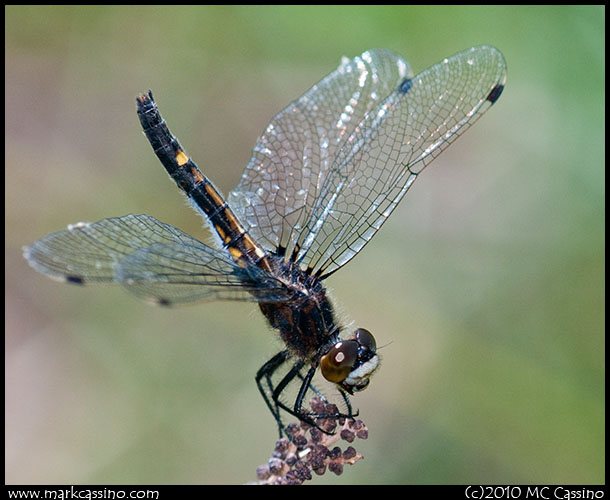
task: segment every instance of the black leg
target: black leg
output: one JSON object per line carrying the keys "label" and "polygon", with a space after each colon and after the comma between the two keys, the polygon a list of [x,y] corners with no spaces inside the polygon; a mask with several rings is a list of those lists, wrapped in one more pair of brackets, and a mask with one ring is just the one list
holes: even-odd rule
{"label": "black leg", "polygon": [[346,392],[339,388],[338,389],[341,395],[342,396],[347,409],[347,413],[346,418],[348,418],[353,419],[359,415],[359,410],[357,410],[355,414],[353,412],[349,398],[349,397]]}
{"label": "black leg", "polygon": [[303,414],[302,410],[302,406],[303,400],[307,392],[311,386],[311,381],[315,373],[317,367],[314,365],[312,365],[303,379],[302,377],[302,383],[297,396],[294,406],[294,410],[295,414]]}
{"label": "black leg", "polygon": [[[285,350],[280,352],[264,364],[258,371],[255,378],[257,386],[268,408],[274,417],[278,425],[280,433],[280,437],[282,437],[283,426],[281,419],[278,405],[276,401],[269,398],[268,394],[274,394],[274,388],[270,378],[276,370],[290,357],[289,351]],[[263,387],[262,381],[263,377],[268,388]]]}
{"label": "black leg", "polygon": [[[311,382],[318,366],[312,365],[304,376],[301,372],[304,366],[304,361],[298,359],[275,387],[272,381],[272,377],[276,370],[281,366],[291,357],[289,351],[285,350],[277,354],[263,365],[258,371],[255,378],[258,388],[265,402],[275,419],[279,430],[280,438],[284,436],[284,425],[281,418],[280,409],[300,420],[305,422],[327,434],[329,433],[316,424],[315,418],[354,418],[357,414],[353,414],[348,395],[343,390],[339,389],[347,409],[347,414],[337,413],[312,413],[303,410],[303,402],[309,389],[324,401],[324,403],[329,403],[326,398]],[[281,401],[280,396],[286,388],[296,377],[302,382],[294,404],[292,408]]]}
{"label": "black leg", "polygon": [[[311,383],[310,382],[309,387],[315,395],[321,399],[324,403],[329,403],[329,402],[323,393],[318,389]],[[301,373],[300,374],[299,372],[298,377],[301,381],[302,382],[305,380]]]}
{"label": "black leg", "polygon": [[[280,438],[284,436],[284,425],[281,419],[280,409],[313,426],[318,427],[315,422],[307,413],[302,410],[302,402],[307,391],[310,387],[311,380],[315,372],[315,365],[308,370],[307,376],[303,377],[300,372],[304,365],[304,362],[300,360],[296,361],[289,371],[274,388],[271,378],[276,370],[290,357],[289,351],[282,351],[265,363],[258,371],[256,375],[256,381],[259,391],[263,397],[264,401],[274,417],[278,425]],[[295,378],[301,379],[302,383],[293,409],[283,403],[280,399],[282,393],[288,385]],[[264,378],[266,386],[261,382]],[[319,393],[314,387],[314,392]],[[268,396],[270,391],[271,397]]]}

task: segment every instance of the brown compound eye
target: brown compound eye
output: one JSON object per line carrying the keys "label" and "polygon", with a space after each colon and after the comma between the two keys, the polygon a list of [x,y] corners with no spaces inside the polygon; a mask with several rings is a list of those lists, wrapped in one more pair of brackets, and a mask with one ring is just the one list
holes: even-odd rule
{"label": "brown compound eye", "polygon": [[350,373],[353,369],[358,357],[359,342],[355,340],[338,341],[321,359],[320,364],[322,374],[328,381],[336,383],[341,383]]}
{"label": "brown compound eye", "polygon": [[355,340],[359,343],[360,347],[368,350],[374,353],[376,350],[376,342],[371,332],[367,330],[362,328],[358,328],[355,332]]}

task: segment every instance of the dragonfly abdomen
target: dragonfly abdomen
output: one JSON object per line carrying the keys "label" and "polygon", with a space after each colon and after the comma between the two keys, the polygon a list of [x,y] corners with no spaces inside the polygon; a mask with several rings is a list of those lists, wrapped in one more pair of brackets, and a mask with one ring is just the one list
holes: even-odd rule
{"label": "dragonfly abdomen", "polygon": [[245,267],[251,262],[269,271],[270,269],[266,251],[251,237],[239,221],[237,217],[229,207],[221,194],[186,153],[178,141],[169,130],[159,111],[150,91],[147,95],[142,95],[137,98],[138,114],[144,131],[156,154],[168,173],[180,188],[189,198],[194,207],[205,217],[220,239],[222,245],[240,266]]}

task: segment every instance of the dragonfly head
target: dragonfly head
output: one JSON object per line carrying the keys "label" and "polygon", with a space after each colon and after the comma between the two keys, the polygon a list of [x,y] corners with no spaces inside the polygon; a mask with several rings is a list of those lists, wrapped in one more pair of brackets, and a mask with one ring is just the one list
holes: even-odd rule
{"label": "dragonfly head", "polygon": [[341,340],[334,344],[320,360],[321,371],[325,379],[336,384],[342,389],[350,394],[364,390],[368,386],[371,376],[380,365],[380,359],[376,352],[376,343],[374,337],[368,330],[360,328],[354,332],[353,337],[345,340]]}

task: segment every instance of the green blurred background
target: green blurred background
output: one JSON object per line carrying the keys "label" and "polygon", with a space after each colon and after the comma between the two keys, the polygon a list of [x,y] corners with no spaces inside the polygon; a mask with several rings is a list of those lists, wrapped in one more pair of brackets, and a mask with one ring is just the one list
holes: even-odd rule
{"label": "green blurred background", "polygon": [[208,242],[207,231],[166,174],[142,135],[135,111],[135,94],[152,88],[165,119],[189,153],[225,194],[237,183],[256,140],[274,114],[337,66],[342,55],[354,56],[369,48],[387,47],[403,55],[417,72],[456,52],[474,45],[491,44],[503,51],[508,64],[508,85],[495,107],[428,170],[371,244],[328,283],[345,320],[374,331],[385,362],[367,390],[353,400],[370,429],[370,438],[356,447],[366,458],[338,478],[329,473],[315,483],[601,483],[605,482],[604,315],[604,203],[605,7],[366,7],[5,7],[5,139],[6,483],[242,483],[254,479],[256,466],[269,459],[277,431],[252,380],[258,367],[280,347],[254,305],[219,303],[171,310],[151,308],[117,288],[81,288],[58,284],[32,271],[21,256],[21,246],[74,222],[145,212]]}

